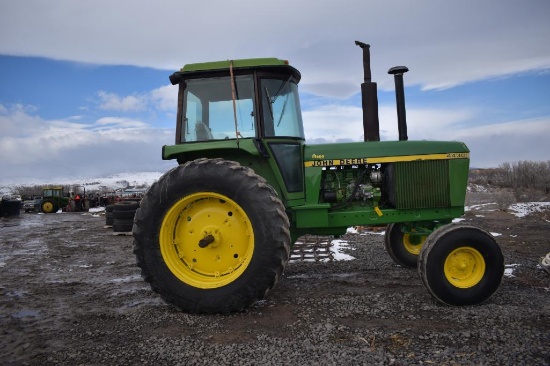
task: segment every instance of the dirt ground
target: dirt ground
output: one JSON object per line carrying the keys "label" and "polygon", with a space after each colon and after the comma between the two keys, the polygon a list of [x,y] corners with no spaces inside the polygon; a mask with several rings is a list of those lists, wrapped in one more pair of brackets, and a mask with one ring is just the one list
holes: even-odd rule
{"label": "dirt ground", "polygon": [[[278,286],[269,293],[267,298],[245,312],[228,316],[204,316],[184,314],[165,304],[141,278],[132,253],[132,236],[113,235],[112,230],[104,228],[105,216],[88,213],[27,214],[0,220],[0,358],[2,364],[174,364],[196,357],[205,364],[228,364],[230,360],[220,354],[230,346],[238,347],[240,364],[250,364],[242,347],[254,343],[265,348],[253,352],[258,355],[272,348],[262,340],[268,337],[284,344],[294,344],[305,353],[311,352],[309,360],[322,362],[333,349],[346,350],[358,364],[369,363],[369,357],[379,354],[382,363],[405,364],[476,364],[483,353],[498,359],[501,350],[517,347],[517,360],[547,365],[550,355],[550,276],[537,266],[539,258],[550,251],[550,211],[519,218],[490,206],[482,206],[466,213],[465,219],[500,235],[496,237],[514,274],[506,278],[496,295],[483,305],[459,310],[436,304],[424,289],[415,271],[398,267],[385,253],[381,235],[346,234],[345,239],[356,249],[349,252],[356,260],[347,262],[311,263],[291,262]],[[543,342],[537,345],[513,345],[508,343],[520,336],[529,340],[525,333]],[[478,318],[502,310],[510,313],[486,322]],[[490,197],[469,195],[470,204],[490,201]],[[515,311],[523,314],[514,321]],[[531,312],[521,313],[525,308],[532,308]],[[356,349],[364,353],[354,355]]]}

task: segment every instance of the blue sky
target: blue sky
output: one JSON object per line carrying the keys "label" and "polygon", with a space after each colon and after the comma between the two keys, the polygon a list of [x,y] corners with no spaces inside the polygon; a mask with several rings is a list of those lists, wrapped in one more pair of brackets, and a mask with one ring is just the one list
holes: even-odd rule
{"label": "blue sky", "polygon": [[405,78],[409,139],[461,140],[472,150],[472,167],[495,167],[504,162],[523,160],[550,160],[550,15],[550,2],[544,0],[519,2],[510,0],[446,2],[427,0],[418,3],[402,0],[375,1],[353,0],[336,3],[324,0],[282,1],[258,6],[254,0],[242,0],[238,6],[211,0],[192,5],[173,0],[164,0],[153,3],[143,0],[96,1],[92,3],[63,0],[31,0],[23,2],[0,0],[0,181],[22,181],[31,178],[46,180],[69,177],[98,177],[126,171],[165,171],[176,163],[160,159],[161,145],[174,143],[174,136],[177,88],[169,85],[168,76],[186,63],[252,57],[276,57],[287,59],[302,72],[300,91],[307,142],[359,141],[363,133],[360,94],[362,75],[361,50],[354,45],[355,39],[371,44],[373,79],[379,86],[381,137],[386,140],[398,139],[393,78],[386,73],[391,66],[406,65],[410,69]]}

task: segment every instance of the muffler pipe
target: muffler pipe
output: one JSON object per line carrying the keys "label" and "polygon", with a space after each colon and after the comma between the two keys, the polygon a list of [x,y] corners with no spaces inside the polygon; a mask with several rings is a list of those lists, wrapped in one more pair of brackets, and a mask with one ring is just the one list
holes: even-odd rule
{"label": "muffler pipe", "polygon": [[377,87],[376,83],[371,82],[370,57],[370,45],[355,40],[355,44],[360,47],[363,51],[364,82],[361,85],[363,119],[364,141],[380,141],[379,126],[378,110]]}
{"label": "muffler pipe", "polygon": [[396,99],[397,111],[398,125],[399,141],[408,141],[407,130],[405,100],[404,93],[403,74],[409,71],[407,67],[403,66],[396,66],[389,69],[388,74],[394,75]]}

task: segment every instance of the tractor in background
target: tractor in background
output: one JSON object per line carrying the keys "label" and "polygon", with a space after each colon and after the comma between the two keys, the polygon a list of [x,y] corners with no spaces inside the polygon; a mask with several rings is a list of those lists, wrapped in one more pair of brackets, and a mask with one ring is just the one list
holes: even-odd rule
{"label": "tractor in background", "polygon": [[[342,236],[350,226],[386,226],[385,245],[389,256],[401,266],[416,268],[426,288],[438,302],[453,305],[470,305],[482,303],[492,296],[500,285],[504,271],[504,261],[500,247],[489,232],[471,225],[451,222],[463,214],[469,167],[469,151],[465,143],[453,141],[408,141],[405,112],[403,74],[409,70],[401,65],[388,70],[395,78],[399,141],[380,141],[378,114],[377,85],[371,81],[369,45],[356,41],[363,54],[364,81],[361,85],[364,135],[364,142],[307,145],[305,141],[298,91],[301,73],[284,60],[273,58],[235,60],[189,64],[170,76],[171,83],[179,88],[175,144],[162,147],[162,159],[175,159],[179,165],[166,173],[147,191],[135,216],[133,230],[135,255],[143,277],[164,300],[182,310],[193,313],[228,313],[242,310],[265,296],[282,275],[293,245],[302,234]],[[346,121],[334,120],[334,128],[346,128]]]}
{"label": "tractor in background", "polygon": [[42,195],[42,200],[40,208],[43,213],[55,213],[60,209],[64,211],[69,204],[70,200],[67,194],[65,194],[63,186],[48,186],[43,188]]}
{"label": "tractor in background", "polygon": [[63,186],[48,186],[43,188],[42,200],[40,208],[43,213],[54,213],[59,211],[57,210],[77,212],[87,211],[90,205],[87,196],[85,186],[80,185],[69,186],[67,193]]}

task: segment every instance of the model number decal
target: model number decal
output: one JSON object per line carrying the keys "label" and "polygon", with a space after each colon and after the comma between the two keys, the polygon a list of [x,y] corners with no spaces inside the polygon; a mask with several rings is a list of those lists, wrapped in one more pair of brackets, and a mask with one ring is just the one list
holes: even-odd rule
{"label": "model number decal", "polygon": [[447,158],[451,159],[460,158],[469,158],[469,153],[449,153],[448,155],[447,153]]}

